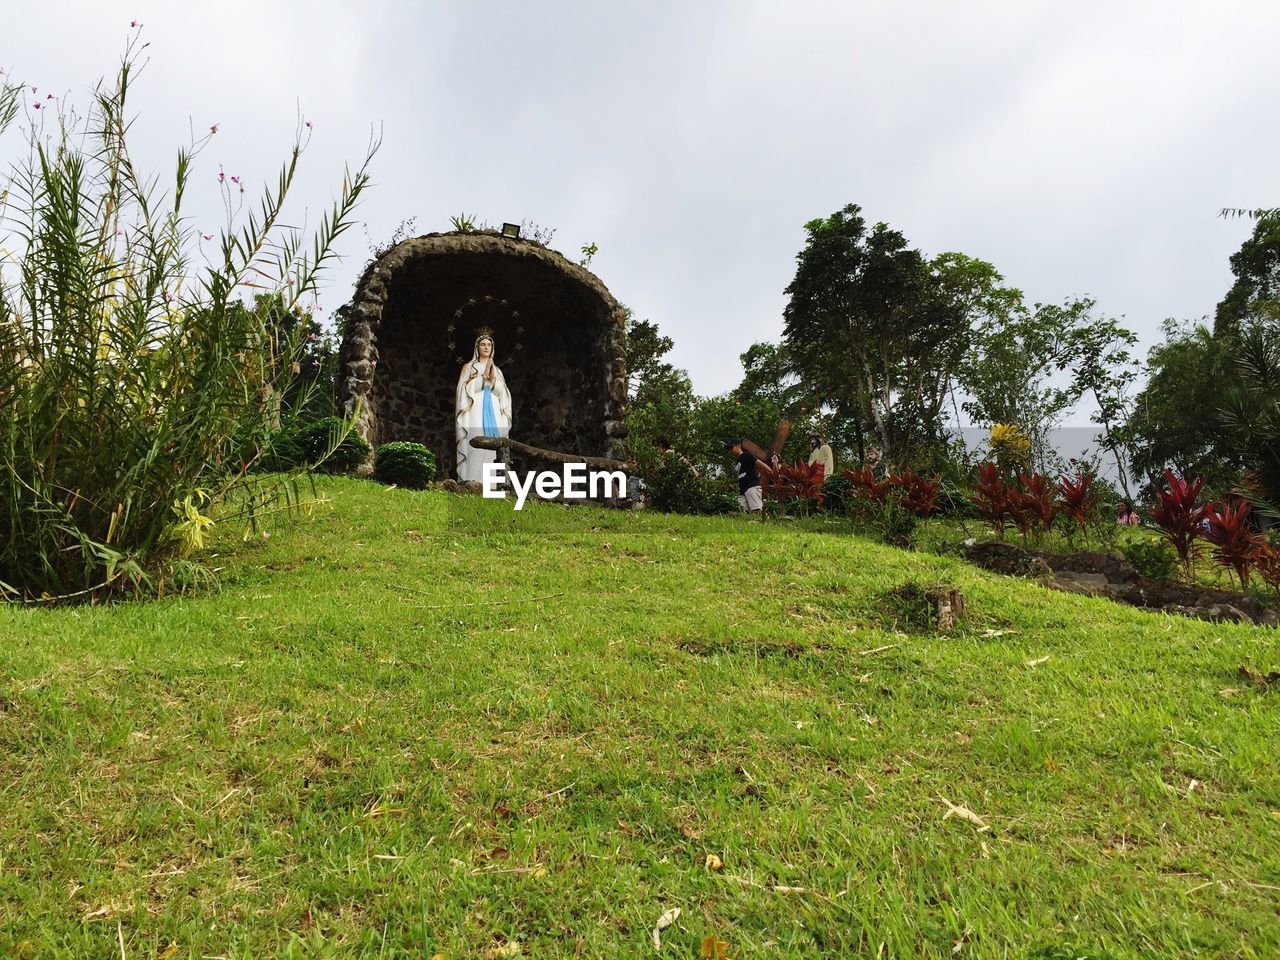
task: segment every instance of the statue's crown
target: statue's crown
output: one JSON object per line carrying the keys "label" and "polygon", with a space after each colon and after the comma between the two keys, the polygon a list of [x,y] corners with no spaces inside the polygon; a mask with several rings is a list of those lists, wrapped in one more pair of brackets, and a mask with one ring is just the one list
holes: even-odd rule
{"label": "statue's crown", "polygon": [[477,340],[486,337],[492,340],[494,336],[493,329],[489,326],[485,325],[478,328],[476,332],[476,336]]}

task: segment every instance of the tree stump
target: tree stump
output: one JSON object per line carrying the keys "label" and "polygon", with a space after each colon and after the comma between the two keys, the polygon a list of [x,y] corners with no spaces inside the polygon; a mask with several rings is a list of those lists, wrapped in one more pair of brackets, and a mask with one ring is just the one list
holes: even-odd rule
{"label": "tree stump", "polygon": [[926,596],[933,609],[933,618],[937,629],[943,631],[952,629],[962,618],[965,610],[965,597],[959,589],[947,586],[935,586],[926,591]]}

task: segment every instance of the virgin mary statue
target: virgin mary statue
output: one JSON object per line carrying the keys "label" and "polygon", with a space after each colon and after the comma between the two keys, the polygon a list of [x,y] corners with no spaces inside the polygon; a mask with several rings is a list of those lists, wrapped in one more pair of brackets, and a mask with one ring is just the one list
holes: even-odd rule
{"label": "virgin mary statue", "polygon": [[511,398],[502,373],[494,361],[494,344],[491,336],[483,334],[476,339],[472,359],[462,367],[456,393],[457,478],[461,481],[482,482],[484,464],[497,461],[498,451],[475,448],[470,445],[470,438],[483,435],[491,437],[508,436],[511,425]]}

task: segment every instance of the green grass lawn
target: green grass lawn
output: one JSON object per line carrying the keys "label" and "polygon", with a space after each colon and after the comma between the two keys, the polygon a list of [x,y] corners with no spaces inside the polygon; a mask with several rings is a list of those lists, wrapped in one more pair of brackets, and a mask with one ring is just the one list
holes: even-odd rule
{"label": "green grass lawn", "polygon": [[[953,559],[892,550],[852,536],[730,518],[688,518],[533,505],[517,516],[508,505],[332,479],[321,486],[333,503],[262,541],[220,543],[221,593],[105,608],[0,611],[0,955],[27,957],[652,957],[656,918],[679,906],[657,956],[696,957],[708,935],[725,942],[727,957],[1278,957],[1280,952],[1280,691],[1258,691],[1236,677],[1238,667],[1280,668],[1278,632],[1162,616],[986,574]],[[948,635],[900,629],[894,587],[946,581],[964,589],[968,622]],[[974,812],[986,827],[949,813],[947,800]]]}

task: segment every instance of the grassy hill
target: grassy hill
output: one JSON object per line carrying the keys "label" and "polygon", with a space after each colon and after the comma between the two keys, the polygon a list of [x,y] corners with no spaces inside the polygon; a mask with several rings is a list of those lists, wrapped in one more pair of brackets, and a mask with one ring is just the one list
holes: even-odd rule
{"label": "grassy hill", "polygon": [[[1237,679],[1238,666],[1280,667],[1278,632],[1160,616],[989,575],[952,559],[896,551],[850,536],[806,532],[734,518],[688,518],[484,502],[333,479],[321,485],[333,503],[262,541],[224,540],[221,593],[111,608],[0,611],[0,954],[36,957],[653,956],[654,921],[679,906],[659,956],[696,957],[708,935],[725,942],[727,957],[1274,957],[1280,954],[1280,697]],[[944,581],[960,586],[970,601],[966,624],[946,635],[911,628],[895,587]]]}

